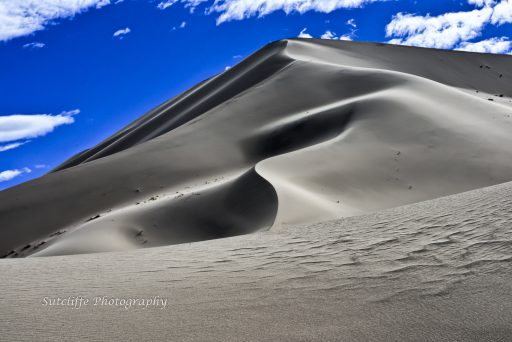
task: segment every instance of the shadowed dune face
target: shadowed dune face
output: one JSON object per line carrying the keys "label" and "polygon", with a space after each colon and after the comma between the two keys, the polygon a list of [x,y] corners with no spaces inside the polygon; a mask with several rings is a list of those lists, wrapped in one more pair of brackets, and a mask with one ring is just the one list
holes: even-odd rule
{"label": "shadowed dune face", "polygon": [[203,83],[152,111],[97,146],[72,158],[48,175],[0,193],[0,253],[9,256],[71,254],[131,249],[233,236],[288,224],[311,223],[404,205],[512,180],[512,107],[506,95],[492,102],[477,96],[475,92],[507,94],[512,84],[512,61],[510,57],[356,43],[291,40],[271,44],[232,69]]}
{"label": "shadowed dune face", "polygon": [[251,233],[259,230],[271,228],[277,213],[277,197],[273,187],[252,169],[228,180],[218,179],[193,190],[164,195],[156,195],[147,200],[107,215],[98,217],[84,224],[81,228],[69,233],[65,239],[58,240],[47,248],[33,254],[38,256],[74,254],[109,251],[113,249],[118,250],[127,250],[136,248],[160,246],[164,240],[178,243],[216,239]]}
{"label": "shadowed dune face", "polygon": [[243,144],[246,154],[252,159],[264,159],[289,152],[309,146],[331,139],[341,134],[346,128],[354,114],[354,109],[349,107],[342,106],[324,110],[318,113],[311,113],[307,112],[297,117],[287,118],[282,122],[274,123],[258,131],[254,136],[247,139]]}

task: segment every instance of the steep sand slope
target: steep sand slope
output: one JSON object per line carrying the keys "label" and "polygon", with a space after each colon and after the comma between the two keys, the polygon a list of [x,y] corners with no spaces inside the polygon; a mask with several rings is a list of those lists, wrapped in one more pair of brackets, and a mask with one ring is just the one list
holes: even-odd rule
{"label": "steep sand slope", "polygon": [[[8,260],[0,261],[0,303],[0,339],[8,341],[104,341],[108,340],[145,341],[312,341],[510,341],[512,337],[512,229],[512,182],[502,185],[371,214],[313,225],[294,227],[217,240],[117,253]],[[168,300],[166,309],[137,307],[128,310],[118,306],[88,306],[77,309],[42,305],[43,298],[58,296],[145,298],[159,296]]]}
{"label": "steep sand slope", "polygon": [[242,234],[289,224],[310,223],[384,209],[512,180],[512,149],[511,120],[512,57],[348,42],[329,42],[310,40],[287,40],[271,44],[232,69],[203,83],[154,110],[97,146],[76,156],[48,175],[0,193],[0,254],[11,256],[70,254],[120,250],[196,241]]}

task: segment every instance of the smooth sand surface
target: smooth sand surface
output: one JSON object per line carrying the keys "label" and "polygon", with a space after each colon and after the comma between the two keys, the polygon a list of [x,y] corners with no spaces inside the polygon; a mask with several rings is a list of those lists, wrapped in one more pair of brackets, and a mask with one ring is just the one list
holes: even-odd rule
{"label": "smooth sand surface", "polygon": [[[312,341],[510,341],[512,337],[512,229],[512,182],[466,193],[365,215],[311,225],[290,227],[237,237],[132,251],[43,258],[7,259],[0,262],[0,341],[13,341]],[[90,305],[79,308],[43,305],[45,296],[51,298],[69,296],[122,298],[166,298],[167,307],[133,307]]]}
{"label": "smooth sand surface", "polygon": [[199,241],[245,234],[267,229],[278,230],[287,225],[306,224],[367,213],[506,182],[512,180],[512,106],[512,57],[364,43],[311,40],[284,40],[268,45],[233,68],[204,82],[153,110],[98,145],[75,156],[44,177],[0,192],[0,255],[11,257],[61,255],[126,250]]}

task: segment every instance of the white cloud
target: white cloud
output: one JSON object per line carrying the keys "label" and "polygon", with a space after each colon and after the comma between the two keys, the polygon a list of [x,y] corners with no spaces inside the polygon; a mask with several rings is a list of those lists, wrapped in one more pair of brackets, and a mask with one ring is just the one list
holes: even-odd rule
{"label": "white cloud", "polygon": [[[241,20],[252,17],[262,17],[277,11],[283,11],[287,14],[295,12],[302,14],[309,11],[313,11],[325,13],[330,13],[336,10],[346,8],[357,8],[369,3],[389,0],[216,0],[204,11],[209,14],[218,13],[217,24],[235,20]],[[178,3],[182,4],[192,12],[200,5],[211,0],[165,0],[158,3],[157,8],[164,10]]]}
{"label": "white cloud", "polygon": [[111,0],[0,0],[0,41],[6,41],[18,37],[28,35],[43,29],[48,25],[61,18],[73,17],[75,15],[83,12],[91,8],[100,8],[109,4]]}
{"label": "white cloud", "polygon": [[450,48],[463,41],[467,41],[475,38],[479,36],[485,24],[489,21],[492,14],[492,9],[488,7],[467,12],[458,12],[448,13],[433,17],[429,15],[425,16],[417,16],[408,14],[398,13],[386,27],[386,35],[389,37],[400,37],[391,40],[390,42],[396,44],[440,48]]}
{"label": "white cloud", "polygon": [[[354,32],[347,34],[339,36],[334,32],[329,30],[328,29],[325,33],[320,36],[321,39],[338,40],[349,40],[349,41],[353,40],[353,36]],[[312,34],[307,33],[307,28],[305,28],[299,33],[298,37],[301,38],[313,38]]]}
{"label": "white cloud", "polygon": [[168,0],[166,1],[160,2],[157,6],[158,9],[164,10],[174,5],[178,0]]}
{"label": "white cloud", "polygon": [[15,169],[16,170],[7,170],[0,172],[0,182],[3,182],[8,181],[22,174],[23,173],[19,170]]}
{"label": "white cloud", "polygon": [[164,10],[170,7],[179,2],[183,4],[185,8],[189,8],[191,13],[193,13],[198,6],[203,3],[210,0],[167,0],[165,1],[161,1],[157,6],[158,9]]}
{"label": "white cloud", "polygon": [[187,26],[187,22],[183,21],[178,27],[174,26],[172,29],[174,31],[178,29],[178,28],[181,29],[185,28]]}
{"label": "white cloud", "polygon": [[396,14],[386,28],[386,36],[392,38],[389,43],[446,49],[457,48],[465,50],[472,49],[481,52],[503,53],[498,51],[506,51],[508,38],[494,38],[475,43],[469,43],[481,35],[485,27],[490,24],[499,25],[512,22],[512,0],[497,1],[493,0],[468,0],[468,3],[477,6],[474,10],[469,11],[451,12],[435,16],[426,15],[424,16],[400,13]]}
{"label": "white cloud", "polygon": [[512,48],[512,42],[508,38],[504,37],[496,37],[488,39],[477,42],[465,42],[461,43],[457,50],[468,51],[473,52],[490,53],[499,54],[506,53],[510,52]]}
{"label": "white cloud", "polygon": [[307,28],[305,28],[299,33],[298,38],[314,38],[308,33],[307,32]]}
{"label": "white cloud", "polygon": [[35,167],[37,169],[43,169],[49,167],[45,164],[36,164]]}
{"label": "white cloud", "polygon": [[28,43],[23,45],[23,48],[27,48],[38,49],[42,48],[46,45],[45,43],[37,42],[31,42],[33,43]]}
{"label": "white cloud", "polygon": [[96,5],[96,8],[100,8],[111,4],[111,1],[109,0],[99,0]]}
{"label": "white cloud", "polygon": [[33,171],[29,168],[26,167],[22,169],[7,170],[0,172],[0,182],[3,182],[8,181],[25,173],[30,173]]}
{"label": "white cloud", "polygon": [[349,19],[346,23],[348,25],[354,28],[357,28],[357,23],[356,25],[355,19],[351,18],[353,19]]}
{"label": "white cloud", "polygon": [[276,11],[282,10],[287,14],[295,12],[302,14],[309,11],[313,11],[325,13],[329,13],[336,10],[344,8],[355,8],[360,7],[365,4],[383,0],[216,0],[209,10],[210,13],[214,12],[221,13],[217,19],[217,24],[235,20],[240,20],[255,16],[262,17]]}
{"label": "white cloud", "polygon": [[190,12],[193,13],[197,7],[203,3],[209,1],[207,0],[181,0],[182,3],[185,3],[185,7],[190,9]]}
{"label": "white cloud", "polygon": [[492,5],[495,3],[495,0],[468,0],[468,3],[471,4],[475,5],[479,7],[485,6]]}
{"label": "white cloud", "polygon": [[12,143],[4,145],[0,145],[0,152],[4,152],[6,151],[15,149],[31,141],[29,140],[27,141]]}
{"label": "white cloud", "polygon": [[327,30],[321,37],[321,39],[340,40],[352,41],[353,39],[353,33],[351,34],[347,34],[339,36],[334,32]]}
{"label": "white cloud", "polygon": [[66,125],[74,123],[73,115],[79,114],[80,110],[73,110],[56,115],[46,114],[25,115],[19,114],[4,116],[0,116],[0,143],[10,142],[43,136],[53,131],[57,126]]}
{"label": "white cloud", "polygon": [[321,39],[336,39],[336,34],[328,30],[328,31],[325,32],[321,37]]}
{"label": "white cloud", "polygon": [[493,7],[493,14],[491,19],[493,24],[497,24],[501,25],[507,23],[512,23],[512,0],[503,0],[505,1],[500,1],[497,5]]}
{"label": "white cloud", "polygon": [[113,37],[118,37],[119,39],[123,39],[124,36],[131,32],[131,29],[129,27],[125,27],[127,28],[116,30],[118,31],[114,32]]}
{"label": "white cloud", "polygon": [[338,36],[338,40],[352,41],[353,40],[353,36],[351,35],[343,35],[339,37]]}

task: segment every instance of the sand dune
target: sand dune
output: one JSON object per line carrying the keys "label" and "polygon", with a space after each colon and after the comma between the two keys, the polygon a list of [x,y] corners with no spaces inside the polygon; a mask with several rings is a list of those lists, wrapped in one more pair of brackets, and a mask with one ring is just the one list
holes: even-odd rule
{"label": "sand dune", "polygon": [[96,146],[75,156],[45,176],[0,193],[0,254],[10,257],[31,255],[42,256],[114,251],[198,241],[244,234],[266,229],[279,230],[289,225],[308,224],[372,212],[506,182],[512,180],[511,57],[361,43],[312,40],[285,40],[268,45],[235,67],[202,83],[155,109]]}

